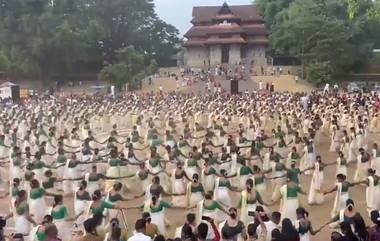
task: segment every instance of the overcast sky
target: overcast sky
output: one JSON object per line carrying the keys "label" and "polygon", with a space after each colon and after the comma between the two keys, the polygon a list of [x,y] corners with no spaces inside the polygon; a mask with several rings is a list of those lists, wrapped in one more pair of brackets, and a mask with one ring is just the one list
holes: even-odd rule
{"label": "overcast sky", "polygon": [[179,29],[181,36],[191,27],[192,11],[193,6],[220,6],[226,1],[230,5],[252,4],[253,0],[155,0],[156,11],[160,18],[167,22],[167,23],[171,24],[175,26]]}

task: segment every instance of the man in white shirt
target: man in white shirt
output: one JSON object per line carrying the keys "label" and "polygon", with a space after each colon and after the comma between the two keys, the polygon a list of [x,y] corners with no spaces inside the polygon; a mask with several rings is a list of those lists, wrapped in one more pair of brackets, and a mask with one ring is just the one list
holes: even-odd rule
{"label": "man in white shirt", "polygon": [[[278,229],[279,228],[279,224],[281,219],[281,213],[277,212],[273,212],[271,216],[271,220],[266,222],[264,222],[267,232],[266,239],[266,241],[270,241],[272,240],[272,236],[271,234],[274,229]],[[261,227],[260,225],[257,229],[257,236],[260,237],[261,233]]]}
{"label": "man in white shirt", "polygon": [[135,224],[135,231],[134,235],[129,238],[128,241],[151,241],[151,238],[148,236],[144,234],[145,230],[145,221],[142,219],[138,219]]}
{"label": "man in white shirt", "polygon": [[329,83],[326,83],[325,87],[324,88],[324,92],[323,90],[324,94],[328,94],[329,92],[329,87],[330,87]]}
{"label": "man in white shirt", "polygon": [[263,88],[263,84],[261,80],[259,82],[259,90],[261,91]]}

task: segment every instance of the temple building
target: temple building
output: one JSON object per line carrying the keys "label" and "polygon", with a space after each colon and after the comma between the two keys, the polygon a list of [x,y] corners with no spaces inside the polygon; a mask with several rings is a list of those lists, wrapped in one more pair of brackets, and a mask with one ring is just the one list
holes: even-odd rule
{"label": "temple building", "polygon": [[268,34],[264,25],[264,21],[255,5],[242,5],[230,6],[226,3],[221,6],[193,7],[193,17],[191,22],[193,25],[184,36],[186,39],[183,46],[186,48],[185,61],[186,67],[198,67],[198,68],[228,64],[229,65],[245,64],[258,65],[266,65],[266,49],[268,45]]}

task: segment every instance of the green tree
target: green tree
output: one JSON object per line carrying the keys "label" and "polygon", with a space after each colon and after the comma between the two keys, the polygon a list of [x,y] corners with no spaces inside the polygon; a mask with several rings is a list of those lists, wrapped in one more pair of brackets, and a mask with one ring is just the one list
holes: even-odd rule
{"label": "green tree", "polygon": [[4,72],[8,70],[9,65],[9,61],[7,57],[2,50],[1,52],[0,50],[0,72]]}
{"label": "green tree", "polygon": [[[379,19],[370,14],[371,11],[375,11],[376,5],[370,0],[295,0],[289,2],[288,6],[278,11],[274,11],[275,14],[273,23],[270,27],[270,47],[275,55],[293,56],[300,59],[308,79],[316,83],[321,83],[323,78],[327,81],[331,80],[331,75],[353,71],[359,71],[366,63],[371,55],[372,49],[379,44],[379,33],[378,29],[380,25]],[[261,0],[260,2],[266,6],[259,9],[266,9],[262,13],[265,17],[269,6],[275,2],[284,2],[280,1]],[[317,74],[318,70],[322,73]],[[272,12],[269,16],[273,16]]]}
{"label": "green tree", "polygon": [[150,59],[148,55],[138,52],[132,45],[117,51],[116,56],[117,63],[113,64],[108,64],[100,71],[99,78],[104,81],[107,81],[116,86],[120,91],[127,83],[133,88],[137,88],[140,81],[147,76],[152,74],[156,72],[158,68],[156,61],[152,59]]}
{"label": "green tree", "polygon": [[164,64],[176,51],[176,47],[179,42],[177,29],[158,18],[154,11],[154,3],[150,0],[143,1],[139,0],[61,0],[57,1],[45,0],[0,0],[0,47],[9,61],[8,74],[16,78],[20,77],[50,79],[55,77],[64,79],[68,76],[76,73],[85,72],[98,73],[105,65],[118,63],[117,55],[119,50],[129,46],[135,46],[136,50],[151,58],[155,59],[159,64]]}

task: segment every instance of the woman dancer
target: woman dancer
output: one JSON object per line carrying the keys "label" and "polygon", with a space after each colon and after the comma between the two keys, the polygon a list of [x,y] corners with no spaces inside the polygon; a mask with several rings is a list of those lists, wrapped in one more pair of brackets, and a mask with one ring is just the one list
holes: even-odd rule
{"label": "woman dancer", "polygon": [[336,175],[340,174],[344,174],[342,175],[347,176],[347,161],[345,157],[344,158],[344,153],[341,151],[339,151],[338,154],[337,162]]}
{"label": "woman dancer", "polygon": [[46,208],[48,207],[45,201],[45,195],[48,196],[54,196],[54,194],[49,193],[45,191],[41,186],[40,188],[40,184],[38,180],[35,179],[31,181],[30,186],[31,188],[29,196],[30,206],[30,212],[33,216],[35,221],[39,223],[41,223],[43,219],[43,217],[47,214],[47,210]]}
{"label": "woman dancer", "polygon": [[215,220],[218,224],[226,220],[228,213],[224,207],[218,202],[214,200],[213,199],[213,194],[214,193],[210,192],[205,194],[205,198],[196,205],[197,210],[196,214],[197,212],[198,223],[200,223],[201,219],[202,216],[206,216],[211,218]]}
{"label": "woman dancer", "polygon": [[346,180],[346,176],[342,174],[338,174],[336,178],[337,178],[337,182],[335,187],[330,190],[326,192],[324,192],[324,196],[330,193],[336,192],[333,209],[332,209],[331,213],[331,217],[333,217],[338,214],[340,210],[344,209],[346,206],[346,201],[350,198],[349,195],[349,188],[353,186],[359,184],[357,183],[351,183],[347,181]]}
{"label": "woman dancer", "polygon": [[296,211],[297,219],[294,226],[298,232],[300,239],[300,241],[310,241],[310,235],[316,236],[315,235],[322,229],[314,230],[310,221],[308,218],[308,212],[303,208],[298,208]]}
{"label": "woman dancer", "polygon": [[[182,195],[186,195],[186,180],[191,181],[191,180],[187,175],[185,171],[183,170],[181,162],[177,162],[177,167],[172,171],[171,176],[172,192],[173,194]],[[177,196],[173,197],[173,202],[177,204],[177,206],[186,206],[186,200],[187,199],[182,196]]]}
{"label": "woman dancer", "polygon": [[91,197],[90,193],[86,191],[87,186],[87,182],[83,180],[82,180],[79,185],[79,187],[75,194],[74,199],[74,212],[77,217],[77,221],[76,222],[77,224],[81,224],[84,220],[85,216],[84,214],[80,220],[78,220],[80,215],[85,213],[86,209],[91,201],[92,200]]}
{"label": "woman dancer", "polygon": [[371,160],[370,154],[366,152],[363,148],[360,148],[359,150],[359,154],[357,158],[357,167],[355,172],[354,179],[355,182],[359,182],[365,180],[367,175],[367,172],[371,165],[370,164],[370,158]]}
{"label": "woman dancer", "polygon": [[308,198],[308,204],[310,205],[323,203],[323,193],[322,195],[321,189],[324,177],[324,168],[329,165],[327,165],[322,162],[321,156],[317,155],[317,161],[315,164],[313,173],[310,185],[309,193]]}
{"label": "woman dancer", "polygon": [[[120,192],[122,189],[122,183],[118,182],[116,183],[115,183],[111,190],[107,193],[106,202],[110,203],[111,205],[116,206],[120,204],[120,202],[131,200],[131,199],[126,198],[121,195]],[[115,209],[110,209],[112,210],[108,210],[108,219],[111,220],[115,218],[118,218],[119,210]],[[121,214],[124,215],[124,213]]]}
{"label": "woman dancer", "polygon": [[186,196],[187,206],[190,207],[195,207],[202,199],[203,201],[204,194],[204,190],[203,186],[199,181],[199,176],[198,174],[194,174],[191,182],[187,184],[186,192]]}
{"label": "woman dancer", "polygon": [[14,208],[13,212],[6,216],[5,219],[6,220],[12,217],[14,218],[15,222],[15,233],[23,234],[24,236],[28,236],[30,232],[30,223],[36,226],[37,224],[30,214],[29,211],[29,206],[27,202],[27,195],[26,191],[22,190],[18,192],[18,194],[16,200],[14,204]]}
{"label": "woman dancer", "polygon": [[281,217],[282,219],[287,218],[291,219],[289,220],[295,221],[296,219],[296,209],[299,208],[299,198],[298,193],[305,195],[307,195],[307,193],[302,190],[300,186],[295,183],[288,176],[287,180],[287,184],[283,185],[280,190],[281,194],[281,204],[280,202]]}
{"label": "woman dancer", "polygon": [[214,199],[215,200],[227,207],[231,207],[231,198],[229,192],[229,191],[233,191],[238,192],[237,188],[232,186],[230,181],[226,170],[222,169],[221,172],[221,177],[218,177],[215,182]]}
{"label": "woman dancer", "polygon": [[241,191],[241,195],[238,208],[239,207],[241,210],[241,220],[242,220],[244,224],[248,224],[250,222],[248,213],[251,212],[255,211],[257,206],[257,203],[264,205],[269,206],[269,204],[267,204],[263,201],[259,192],[255,189],[254,188],[254,184],[252,179],[248,179],[246,182],[246,190]]}
{"label": "woman dancer", "polygon": [[54,204],[52,208],[51,209],[51,215],[53,219],[53,222],[57,228],[58,232],[58,237],[62,239],[62,241],[69,241],[71,238],[71,231],[69,221],[73,220],[68,217],[68,212],[67,208],[63,203],[63,197],[60,195],[56,195],[54,198]]}

